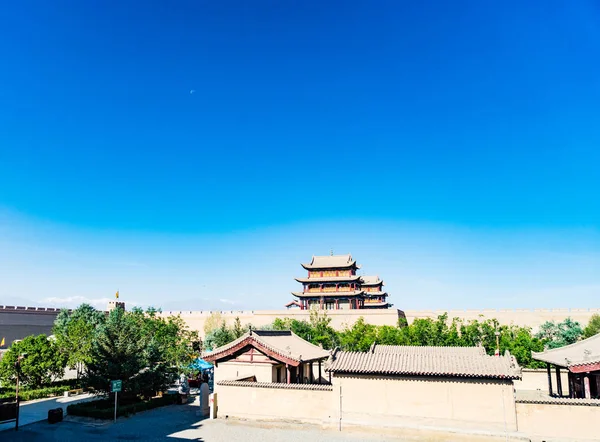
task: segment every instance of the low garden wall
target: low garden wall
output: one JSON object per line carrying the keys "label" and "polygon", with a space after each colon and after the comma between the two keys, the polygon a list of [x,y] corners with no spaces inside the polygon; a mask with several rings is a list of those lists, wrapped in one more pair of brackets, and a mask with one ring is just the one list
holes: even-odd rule
{"label": "low garden wall", "polygon": [[524,433],[533,438],[533,441],[552,440],[593,441],[600,441],[600,431],[598,431],[598,423],[600,419],[600,400],[572,399],[561,399],[549,398],[545,400],[517,400],[516,406],[519,431]]}
{"label": "low garden wall", "polygon": [[229,381],[217,382],[216,389],[218,400],[218,412],[219,418],[233,417],[264,420],[284,420],[327,424],[332,417],[332,410],[333,388],[329,385],[284,384],[276,383],[264,383]]}

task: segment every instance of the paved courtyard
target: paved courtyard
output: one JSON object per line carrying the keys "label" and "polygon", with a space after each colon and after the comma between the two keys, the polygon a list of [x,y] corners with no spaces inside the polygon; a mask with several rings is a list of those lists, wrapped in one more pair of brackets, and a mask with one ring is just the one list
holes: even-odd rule
{"label": "paved courtyard", "polygon": [[[20,408],[20,425],[23,426],[36,422],[47,419],[49,409],[62,408],[65,413],[68,405],[83,402],[94,399],[94,396],[89,394],[84,394],[82,395],[67,397],[62,396],[51,398],[22,402]],[[0,432],[4,430],[14,428],[14,422],[10,423],[4,423],[0,424]]]}
{"label": "paved courtyard", "polygon": [[173,441],[185,441],[226,442],[236,441],[253,442],[278,442],[284,440],[291,442],[308,441],[312,442],[373,441],[398,441],[398,438],[384,438],[372,433],[357,432],[349,433],[341,433],[331,430],[322,430],[316,426],[293,424],[261,424],[232,420],[201,420],[196,414],[198,408],[191,405],[164,407],[135,415],[129,418],[120,418],[116,423],[78,418],[69,416],[63,422],[51,425],[46,422],[41,422],[21,427],[19,431],[0,431],[1,442],[39,442],[53,441],[57,442],[82,441],[88,442],[114,440]]}

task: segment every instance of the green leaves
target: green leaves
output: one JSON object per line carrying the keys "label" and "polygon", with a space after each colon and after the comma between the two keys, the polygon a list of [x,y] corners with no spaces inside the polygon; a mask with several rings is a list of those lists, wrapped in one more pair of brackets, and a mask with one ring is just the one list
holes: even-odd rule
{"label": "green leaves", "polygon": [[572,320],[570,317],[559,323],[555,323],[554,321],[548,321],[541,325],[536,337],[541,340],[543,340],[549,349],[557,348],[577,342],[577,341],[584,333],[579,323]]}
{"label": "green leaves", "polygon": [[593,315],[592,315],[588,324],[585,328],[583,332],[583,337],[585,338],[589,338],[599,333],[600,333],[600,314],[595,314]]}
{"label": "green leaves", "polygon": [[185,370],[199,354],[201,343],[197,332],[189,331],[180,316],[165,318],[160,317],[157,310],[151,308],[145,312],[140,309],[133,309],[130,313],[120,309],[113,309],[104,322],[95,329],[85,378],[86,384],[101,392],[108,392],[111,380],[123,380],[123,396],[153,397],[157,391],[162,391],[175,380],[178,373]]}
{"label": "green leaves", "polygon": [[63,376],[67,357],[59,351],[57,345],[51,340],[44,335],[37,336],[28,336],[21,341],[13,343],[0,362],[0,378],[4,382],[12,384],[16,383],[17,368],[15,365],[19,356],[24,355],[19,364],[20,368],[19,374],[20,380],[24,385],[33,388],[40,388],[48,385],[54,380]]}
{"label": "green leaves", "polygon": [[62,310],[57,317],[54,324],[53,333],[56,339],[57,346],[60,350],[67,358],[67,366],[78,369],[78,374],[82,370],[83,366],[91,361],[91,349],[96,329],[104,323],[105,319],[104,313],[97,310],[87,304],[83,304],[70,313],[66,310]]}

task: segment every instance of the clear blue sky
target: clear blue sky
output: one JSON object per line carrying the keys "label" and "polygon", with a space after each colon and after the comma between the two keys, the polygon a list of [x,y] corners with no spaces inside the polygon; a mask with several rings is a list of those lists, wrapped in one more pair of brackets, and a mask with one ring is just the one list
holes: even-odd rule
{"label": "clear blue sky", "polygon": [[[314,254],[353,252],[368,273],[380,273],[399,308],[574,306],[597,308],[600,289],[600,6],[595,1],[474,2],[400,1],[117,2],[43,1],[6,2],[0,8],[0,274],[0,301],[63,302],[76,296],[98,300],[120,287],[132,302],[162,304],[176,301],[188,309],[206,306],[277,307],[289,300],[301,262]],[[267,265],[277,274],[264,280]]]}

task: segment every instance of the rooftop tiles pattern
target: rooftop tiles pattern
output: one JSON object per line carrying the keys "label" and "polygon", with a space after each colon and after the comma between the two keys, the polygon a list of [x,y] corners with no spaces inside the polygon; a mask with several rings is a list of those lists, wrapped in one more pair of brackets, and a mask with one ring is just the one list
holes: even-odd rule
{"label": "rooftop tiles pattern", "polygon": [[335,373],[397,375],[433,376],[502,379],[521,379],[521,370],[516,361],[509,353],[502,356],[490,356],[483,354],[478,350],[469,351],[459,347],[402,347],[398,349],[392,349],[388,347],[380,351],[358,352],[335,352],[332,356],[330,365],[326,370]]}

